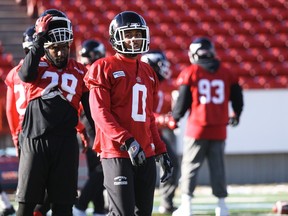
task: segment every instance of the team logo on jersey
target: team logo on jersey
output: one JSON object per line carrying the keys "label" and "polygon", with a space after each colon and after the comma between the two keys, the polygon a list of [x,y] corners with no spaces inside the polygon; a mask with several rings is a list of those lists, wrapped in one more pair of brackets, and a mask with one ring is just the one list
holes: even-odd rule
{"label": "team logo on jersey", "polygon": [[127,177],[125,176],[118,176],[114,178],[114,185],[128,185]]}
{"label": "team logo on jersey", "polygon": [[114,78],[125,77],[125,75],[124,71],[117,71],[113,73],[113,76]]}
{"label": "team logo on jersey", "polygon": [[83,74],[85,73],[81,70],[75,67],[74,68],[78,73]]}
{"label": "team logo on jersey", "polygon": [[141,78],[140,77],[136,77],[136,81],[139,83],[141,83]]}
{"label": "team logo on jersey", "polygon": [[41,67],[48,67],[48,66],[47,62],[41,61],[40,61],[38,66]]}

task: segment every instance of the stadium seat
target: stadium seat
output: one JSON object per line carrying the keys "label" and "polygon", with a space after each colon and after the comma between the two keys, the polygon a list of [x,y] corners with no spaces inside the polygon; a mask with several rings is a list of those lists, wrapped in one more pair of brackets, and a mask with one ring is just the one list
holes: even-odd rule
{"label": "stadium seat", "polygon": [[266,80],[260,79],[260,80],[256,78],[252,78],[248,76],[242,76],[244,77],[240,77],[239,80],[240,85],[245,89],[259,89],[263,88],[265,81]]}
{"label": "stadium seat", "polygon": [[[215,0],[211,1],[199,0],[192,1],[182,0],[147,0],[115,0],[111,1],[99,0],[95,1],[91,0],[72,0],[67,2],[63,7],[69,17],[75,18],[74,28],[75,34],[75,40],[96,36],[98,38],[106,41],[110,53],[114,53],[109,43],[107,32],[111,20],[119,12],[125,10],[130,10],[135,11],[143,15],[150,29],[151,38],[150,47],[152,49],[160,48],[167,52],[173,64],[173,70],[178,70],[190,64],[187,54],[188,46],[194,38],[201,36],[208,36],[212,38],[215,43],[217,53],[222,62],[228,65],[240,75],[240,77],[245,77],[244,82],[246,87],[256,88],[275,87],[279,83],[277,77],[287,75],[288,68],[286,63],[288,58],[288,36],[287,32],[288,26],[288,2],[281,0],[256,0],[252,1],[242,0],[229,1],[225,0]],[[42,1],[44,5],[51,7],[61,6],[61,0]],[[269,79],[264,77],[272,76],[274,78]],[[248,81],[249,78],[253,80]]]}
{"label": "stadium seat", "polygon": [[222,1],[217,0],[219,1],[219,4],[221,4],[222,8],[226,10],[237,9],[235,10],[243,9],[242,5],[236,1],[224,1],[220,0]]}

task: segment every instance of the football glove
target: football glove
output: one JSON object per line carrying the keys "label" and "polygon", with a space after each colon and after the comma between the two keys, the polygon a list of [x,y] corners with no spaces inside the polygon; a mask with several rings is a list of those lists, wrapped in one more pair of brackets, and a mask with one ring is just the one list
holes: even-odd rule
{"label": "football glove", "polygon": [[140,166],[145,164],[146,162],[146,157],[144,152],[139,143],[133,138],[132,140],[130,139],[127,140],[124,145],[121,145],[120,149],[123,151],[127,151],[128,153],[133,166]]}
{"label": "football glove", "polygon": [[49,24],[53,17],[51,14],[47,14],[46,16],[40,17],[36,20],[35,27],[35,31],[38,38],[41,37],[42,37],[46,34],[48,30]]}
{"label": "football glove", "polygon": [[232,116],[234,117],[229,117],[229,119],[228,124],[233,127],[236,127],[239,123],[239,118],[236,116]]}
{"label": "football glove", "polygon": [[163,171],[163,174],[160,179],[161,183],[163,183],[167,181],[172,175],[173,171],[173,166],[167,153],[163,153],[163,154],[156,156],[156,161],[159,162]]}

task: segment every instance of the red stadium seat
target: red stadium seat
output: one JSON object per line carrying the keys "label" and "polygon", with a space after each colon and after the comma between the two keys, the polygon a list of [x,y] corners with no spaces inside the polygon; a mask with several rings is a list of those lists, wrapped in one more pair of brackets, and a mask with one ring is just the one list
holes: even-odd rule
{"label": "red stadium seat", "polygon": [[225,0],[215,0],[211,1],[199,0],[190,1],[184,0],[147,0],[115,0],[111,1],[99,0],[95,1],[91,0],[71,0],[62,6],[62,0],[51,0],[47,1],[43,1],[45,5],[64,8],[68,16],[75,19],[74,25],[75,41],[85,39],[93,36],[105,41],[109,47],[109,52],[114,53],[109,43],[107,31],[111,21],[118,12],[125,10],[131,10],[142,14],[150,29],[151,40],[150,45],[150,49],[161,49],[167,52],[172,64],[173,70],[177,72],[182,68],[190,64],[187,52],[190,44],[193,39],[200,36],[204,36],[212,38],[215,43],[217,53],[222,62],[230,67],[243,78],[242,82],[245,88],[276,88],[278,85],[287,87],[288,79],[283,75],[287,75],[288,68],[286,63],[288,58],[288,36],[287,32],[288,26],[288,2],[284,0],[256,0],[252,1],[242,0],[229,1]]}

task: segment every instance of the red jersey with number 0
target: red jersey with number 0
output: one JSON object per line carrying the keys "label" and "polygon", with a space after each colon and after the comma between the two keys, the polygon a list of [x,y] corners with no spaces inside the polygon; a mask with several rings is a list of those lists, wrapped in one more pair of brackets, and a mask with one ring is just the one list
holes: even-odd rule
{"label": "red jersey with number 0", "polygon": [[231,85],[239,83],[237,75],[227,68],[221,65],[217,72],[211,73],[207,71],[195,64],[196,65],[191,65],[182,71],[180,75],[181,79],[178,79],[180,85],[188,85],[192,94],[192,104],[191,106],[192,110],[188,118],[186,129],[186,135],[198,139],[211,139],[222,140],[226,138],[226,129],[228,121],[228,115],[230,92]]}
{"label": "red jersey with number 0", "polygon": [[85,77],[85,81],[90,90],[90,105],[92,116],[96,125],[96,134],[94,148],[97,152],[101,152],[101,158],[107,158],[122,157],[129,158],[127,152],[120,151],[120,147],[128,138],[133,137],[139,142],[147,157],[166,152],[165,144],[160,140],[153,113],[154,106],[156,106],[157,96],[158,82],[156,74],[149,65],[139,60],[126,58],[118,54],[100,59],[93,63]]}

